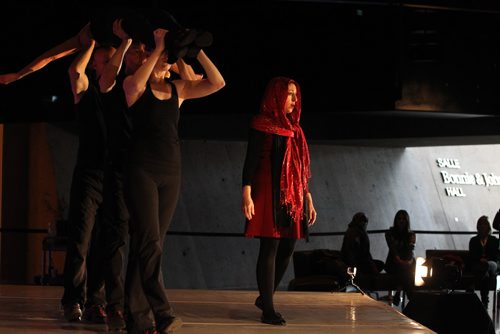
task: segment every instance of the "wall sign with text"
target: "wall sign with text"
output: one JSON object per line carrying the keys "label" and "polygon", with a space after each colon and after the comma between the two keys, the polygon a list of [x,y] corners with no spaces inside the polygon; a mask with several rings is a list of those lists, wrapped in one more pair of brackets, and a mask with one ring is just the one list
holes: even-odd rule
{"label": "wall sign with text", "polygon": [[460,162],[458,159],[440,158],[436,158],[437,167],[441,168],[440,175],[443,182],[446,185],[445,190],[446,195],[452,197],[465,197],[466,195],[461,185],[481,186],[488,187],[500,185],[500,176],[498,176],[493,173],[479,173],[459,172],[460,166]]}

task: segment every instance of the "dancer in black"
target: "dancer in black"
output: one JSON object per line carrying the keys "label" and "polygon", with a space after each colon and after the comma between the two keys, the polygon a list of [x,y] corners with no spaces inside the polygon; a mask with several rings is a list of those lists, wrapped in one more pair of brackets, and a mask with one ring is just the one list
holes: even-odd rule
{"label": "dancer in black", "polygon": [[[77,35],[45,52],[18,72],[0,75],[0,83],[8,84],[40,69],[52,61],[80,51],[69,68],[70,81],[77,113],[79,132],[79,147],[71,185],[68,234],[68,244],[65,263],[64,278],[64,293],[61,301],[63,306],[65,318],[69,321],[79,321],[82,317],[82,309],[85,304],[83,316],[86,320],[97,323],[108,323],[109,329],[120,329],[125,327],[123,316],[124,292],[122,279],[123,251],[127,235],[128,215],[123,198],[120,164],[126,142],[127,125],[123,118],[126,107],[123,94],[113,89],[124,54],[130,45],[131,40],[121,27],[121,20],[114,20],[113,31],[122,41],[116,50],[112,47],[97,43],[93,36],[91,23],[84,26]],[[108,316],[103,308],[107,305]]]}
{"label": "dancer in black", "polygon": [[[100,94],[103,105],[103,113],[106,131],[107,157],[104,173],[103,196],[103,203],[99,209],[98,226],[101,232],[97,240],[93,240],[98,246],[98,253],[91,257],[100,260],[100,273],[93,274],[100,279],[105,288],[107,324],[109,330],[120,330],[125,329],[124,312],[124,293],[123,268],[125,257],[125,247],[128,242],[128,211],[124,201],[123,171],[124,161],[130,138],[131,129],[124,96],[121,84],[124,75],[120,75],[123,61],[125,56],[132,44],[132,40],[122,27],[122,19],[113,22],[113,33],[122,41],[109,61],[104,67],[99,82]],[[96,312],[86,312],[88,320],[92,321],[92,316]]]}
{"label": "dancer in black", "polygon": [[[77,321],[81,319],[82,313],[81,309],[86,301],[89,310],[95,306],[95,319],[100,318],[99,322],[105,322],[105,315],[101,305],[105,304],[102,281],[97,263],[89,260],[94,257],[87,257],[97,211],[103,200],[103,193],[104,171],[107,157],[106,142],[106,130],[103,112],[103,105],[95,79],[87,76],[86,69],[95,47],[95,40],[89,39],[88,46],[83,48],[70,67],[69,71],[72,90],[77,111],[79,130],[79,143],[77,159],[73,174],[70,197],[68,236],[68,242],[64,273],[64,293],[61,301],[63,305],[65,317],[69,321]],[[93,57],[92,66],[95,71],[95,77],[99,78],[106,63],[112,56],[114,49],[110,48],[101,48],[96,50]],[[87,283],[87,268],[92,272]],[[93,249],[91,253],[99,251]]]}
{"label": "dancer in black", "polygon": [[[129,311],[131,316],[129,332],[146,333],[155,326],[147,315],[152,311],[155,320],[156,330],[162,333],[171,332],[182,325],[182,321],[174,315],[165,291],[161,269],[164,239],[172,218],[179,197],[181,169],[180,143],[178,135],[179,108],[184,100],[206,96],[218,91],[225,85],[222,75],[201,49],[196,58],[205,71],[206,79],[196,80],[167,80],[168,72],[172,65],[168,63],[168,56],[165,52],[165,37],[168,31],[158,28],[154,33],[156,47],[138,70],[124,80],[124,89],[127,103],[131,110],[133,130],[126,173],[126,195],[130,216],[130,226],[131,242],[125,289],[127,294]],[[146,298],[135,297],[141,287]]]}
{"label": "dancer in black", "polygon": [[121,20],[116,20],[113,25],[113,31],[122,41],[116,50],[111,47],[96,48],[92,60],[92,66],[96,75],[87,76],[86,69],[95,46],[94,39],[88,39],[88,47],[83,47],[80,53],[73,62],[69,70],[74,100],[78,113],[78,121],[80,129],[78,158],[72,182],[69,221],[69,239],[65,265],[65,289],[62,302],[66,319],[70,321],[79,321],[82,315],[81,308],[85,303],[84,319],[97,323],[107,323],[110,330],[126,328],[123,316],[124,294],[122,271],[128,224],[128,214],[124,201],[122,179],[123,156],[126,148],[129,129],[125,116],[125,101],[120,89],[113,89],[125,53],[130,46],[132,41],[121,27]]}
{"label": "dancer in black", "polygon": [[[122,40],[116,51],[111,47],[101,47],[106,40],[110,40],[107,24],[111,17],[118,17],[123,13],[110,11],[105,17],[94,18],[75,36],[45,52],[18,72],[0,75],[0,84],[8,84],[38,70],[53,61],[79,51],[69,70],[74,100],[78,115],[79,135],[78,159],[72,180],[69,221],[69,242],[65,265],[65,288],[62,300],[65,318],[69,321],[80,321],[84,304],[83,318],[94,323],[107,323],[110,330],[119,330],[125,327],[123,315],[124,295],[122,272],[128,225],[128,214],[123,195],[123,165],[130,137],[131,127],[123,89],[123,75],[118,76],[125,57],[126,74],[133,74],[144,60],[145,46],[140,38],[133,43],[122,27],[123,19],[116,19],[112,25],[114,35]],[[127,18],[130,31],[137,37],[144,37],[149,27],[144,21],[128,12]],[[174,67],[181,77],[189,80],[199,78],[190,67],[180,60]],[[91,62],[92,73],[87,76],[86,69]],[[156,24],[161,24],[161,18],[170,18],[165,14],[156,20]],[[101,37],[98,43],[94,36]]]}
{"label": "dancer in black", "polygon": [[[123,167],[130,139],[131,126],[124,94],[122,87],[124,77],[121,70],[124,59],[126,64],[125,72],[129,74],[134,72],[144,61],[144,45],[136,41],[132,46],[132,41],[122,27],[122,20],[116,20],[113,24],[113,33],[122,40],[117,49],[107,48],[112,56],[109,60],[103,57],[101,48],[96,49],[93,63],[96,73],[95,82],[91,82],[88,89],[80,88],[85,80],[85,57],[77,59],[72,67],[72,85],[76,94],[95,102],[81,105],[77,97],[82,128],[80,148],[84,147],[86,161],[95,154],[103,156],[102,171],[99,163],[98,172],[99,178],[94,180],[94,192],[85,191],[89,186],[78,187],[73,193],[71,202],[76,206],[71,215],[70,221],[73,228],[72,238],[76,240],[91,240],[89,254],[85,257],[85,245],[76,241],[76,249],[83,249],[81,254],[70,251],[67,256],[66,285],[68,292],[63,300],[67,320],[78,320],[79,306],[84,305],[80,297],[77,303],[70,297],[75,289],[74,282],[84,286],[86,284],[74,276],[87,270],[87,294],[83,316],[85,320],[96,323],[107,323],[110,330],[125,329],[124,312],[124,285],[122,271],[128,234],[128,211],[125,204],[123,186]],[[77,202],[93,203],[92,210],[85,210]],[[194,73],[189,66],[180,74],[188,76]],[[80,174],[76,174],[73,183],[78,184],[83,182]],[[74,258],[84,258],[87,262],[87,268]],[[101,139],[93,142],[88,138]],[[91,230],[94,225],[92,236],[88,235]]]}

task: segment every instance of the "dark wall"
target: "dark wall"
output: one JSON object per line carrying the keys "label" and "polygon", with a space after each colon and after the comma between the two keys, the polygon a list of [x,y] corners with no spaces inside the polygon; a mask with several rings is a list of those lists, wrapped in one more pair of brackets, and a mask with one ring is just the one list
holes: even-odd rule
{"label": "dark wall", "polygon": [[0,233],[1,241],[1,245],[0,256],[1,254],[0,282],[4,283],[25,282],[26,278],[27,269],[25,265],[28,255],[26,251],[28,243],[28,235],[22,233],[14,232],[28,228],[28,191],[29,139],[29,126],[24,124],[5,127],[4,136],[4,153],[3,157],[2,210],[2,229],[13,231],[13,232]]}
{"label": "dark wall", "polygon": [[[309,184],[319,218],[310,233],[344,232],[354,213],[364,211],[370,219],[368,230],[384,230],[392,226],[395,213],[400,209],[406,209],[411,217],[411,228],[417,231],[475,231],[477,218],[487,214],[492,220],[500,205],[500,181],[497,185],[475,184],[445,184],[440,172],[463,175],[481,173],[500,175],[500,167],[494,157],[500,155],[500,145],[412,147],[375,147],[335,145],[310,141],[312,178]],[[247,142],[232,140],[182,140],[182,184],[180,197],[164,248],[163,267],[167,288],[189,288],[256,289],[255,269],[259,240],[243,238],[244,220],[241,210],[241,180]],[[47,129],[49,145],[52,150],[60,203],[67,203],[77,143],[74,135],[57,125],[49,124]],[[471,235],[464,234],[452,235],[418,233],[415,252],[416,256],[425,256],[425,249],[467,249]],[[342,235],[313,235],[309,243],[298,241],[297,249],[341,249]],[[372,256],[385,261],[388,250],[383,233],[370,234]],[[460,168],[438,167],[437,158],[458,159]],[[280,287],[284,289],[294,274],[291,265]],[[447,187],[461,189],[458,196],[447,196]]]}
{"label": "dark wall", "polygon": [[496,93],[500,88],[498,63],[500,55],[498,33],[500,29],[499,11],[465,9],[415,8],[401,9],[401,40],[402,52],[400,72],[402,79],[402,97],[395,107],[402,109],[431,110],[478,114],[484,113],[498,114],[499,101]]}
{"label": "dark wall", "polygon": [[[223,6],[191,1],[146,1],[134,6],[168,9],[183,26],[207,29],[214,34],[214,44],[206,51],[223,73],[227,86],[220,92],[203,99],[190,101],[182,107],[186,114],[252,114],[256,112],[266,83],[272,76],[283,75],[295,78],[302,86],[304,111],[323,114],[336,123],[343,123],[339,130],[356,127],[361,123],[381,123],[377,111],[392,110],[403,113],[410,110],[479,115],[477,114],[499,114],[498,45],[500,14],[497,1],[478,1],[471,3],[464,1],[271,1],[260,3],[235,3]],[[16,71],[44,51],[78,32],[96,6],[92,2],[76,1],[61,3],[46,1],[42,5],[10,4],[0,14],[1,42],[5,51],[0,56],[0,72]],[[0,87],[0,122],[30,121],[72,120],[70,92],[66,71],[72,56],[50,64],[40,71],[10,85]],[[412,127],[417,137],[421,133],[427,136],[429,123],[414,122],[413,114],[404,114],[409,119],[402,127]],[[369,119],[346,116],[363,110],[372,115]],[[209,135],[215,138],[223,131],[215,125]],[[448,135],[461,135],[460,130],[449,130]],[[311,129],[323,126],[322,122],[311,123]],[[478,125],[479,135],[484,126]]]}

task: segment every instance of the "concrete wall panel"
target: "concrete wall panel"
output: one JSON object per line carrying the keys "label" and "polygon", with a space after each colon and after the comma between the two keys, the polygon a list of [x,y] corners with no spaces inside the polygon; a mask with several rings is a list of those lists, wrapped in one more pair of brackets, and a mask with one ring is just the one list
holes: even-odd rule
{"label": "concrete wall panel", "polygon": [[[323,143],[311,143],[312,174],[311,187],[319,219],[310,232],[343,232],[355,212],[364,211],[370,219],[368,230],[383,230],[391,227],[396,210],[405,209],[410,213],[412,228],[417,231],[475,231],[476,220],[483,214],[490,216],[490,221],[500,206],[500,186],[470,185],[455,185],[466,197],[452,197],[446,195],[441,171],[457,174],[493,173],[500,176],[500,167],[495,159],[500,153],[500,145],[454,146],[398,148],[327,145]],[[218,236],[169,235],[166,240],[164,264],[164,274],[168,288],[256,288],[255,277],[255,266],[259,241],[226,234],[242,234],[244,226],[244,220],[240,210],[241,200],[241,174],[247,143],[238,141],[184,140],[182,144],[183,164],[182,189],[176,213],[170,231],[175,232],[197,232],[222,234]],[[417,234],[416,256],[424,256],[425,249],[434,248],[466,249],[471,235]],[[57,157],[56,173],[61,179],[57,183],[63,189],[69,189],[68,164],[72,167],[74,163],[73,152],[62,147],[61,141],[57,141],[53,146]],[[297,249],[312,249],[321,248],[340,249],[343,236],[313,236],[308,244],[303,240],[298,242]],[[383,233],[370,234],[373,257],[386,260],[387,248]],[[435,161],[439,158],[459,159],[460,168],[440,168]],[[291,266],[281,285],[283,289],[294,274]]]}

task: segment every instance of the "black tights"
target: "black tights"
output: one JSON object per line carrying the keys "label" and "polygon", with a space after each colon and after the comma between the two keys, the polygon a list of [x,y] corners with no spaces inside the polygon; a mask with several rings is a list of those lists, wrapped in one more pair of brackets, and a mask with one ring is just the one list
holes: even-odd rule
{"label": "black tights", "polygon": [[263,309],[264,313],[274,313],[273,296],[274,292],[278,286],[287,268],[293,253],[296,241],[296,239],[282,238],[284,239],[264,238],[260,238],[260,247],[256,271],[257,277],[257,282],[260,294],[263,304]]}

